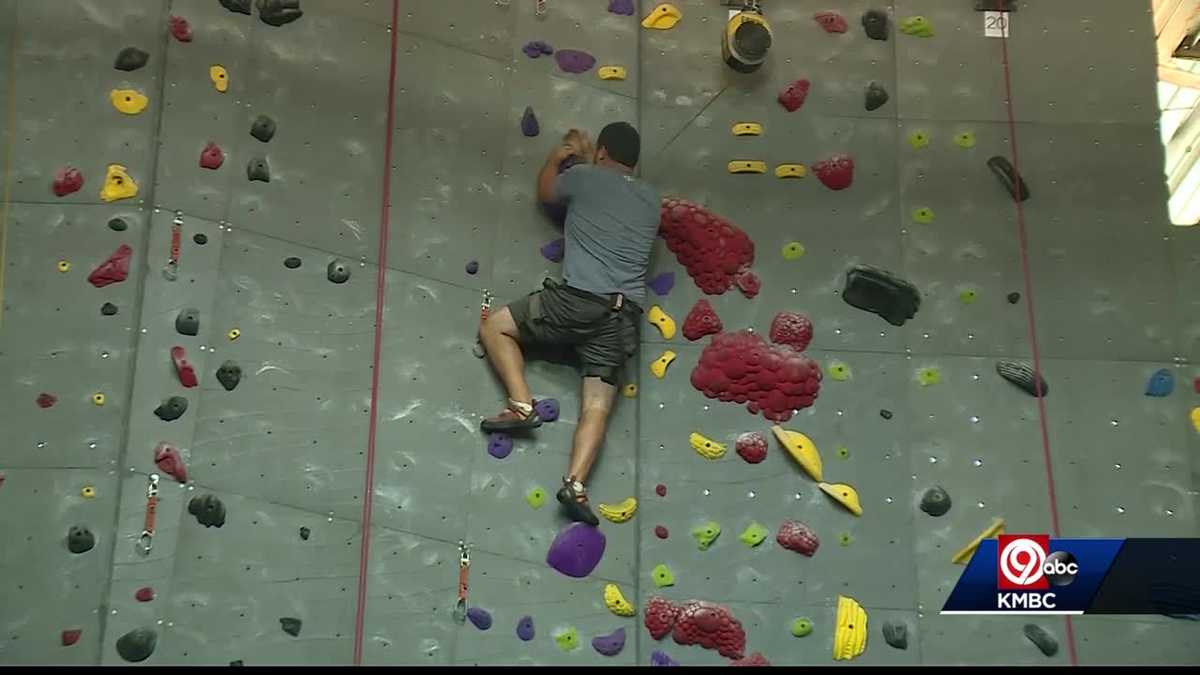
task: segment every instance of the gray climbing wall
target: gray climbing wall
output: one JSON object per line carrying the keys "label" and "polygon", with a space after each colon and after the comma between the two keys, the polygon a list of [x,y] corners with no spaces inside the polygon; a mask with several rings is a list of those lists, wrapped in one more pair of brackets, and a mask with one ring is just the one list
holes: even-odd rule
{"label": "gray climbing wall", "polygon": [[[725,12],[715,0],[678,0],[684,19],[668,32],[639,28],[650,1],[629,17],[606,13],[607,0],[549,0],[538,18],[534,0],[301,0],[304,17],[279,28],[205,0],[0,2],[0,151],[5,161],[0,332],[0,427],[9,433],[0,460],[0,664],[121,663],[116,639],[138,626],[158,631],[151,664],[352,664],[358,632],[363,664],[645,664],[659,647],[684,664],[723,664],[716,652],[651,640],[640,619],[611,615],[601,597],[609,582],[642,607],[651,596],[723,602],[747,628],[747,647],[777,664],[829,663],[837,595],[855,597],[871,615],[867,650],[855,663],[1198,663],[1193,624],[1157,617],[1039,619],[1063,647],[1049,660],[1020,634],[1024,618],[938,616],[960,569],[949,557],[997,516],[1013,531],[1060,532],[1065,536],[1197,536],[1193,377],[1200,375],[1200,231],[1169,226],[1156,125],[1152,28],[1145,2],[1021,1],[1007,46],[1015,124],[1010,128],[1003,41],[987,38],[971,0],[764,0],[777,41],[762,72],[738,76],[721,63],[718,48]],[[552,502],[578,415],[578,377],[569,365],[530,363],[534,393],[559,399],[563,414],[500,461],[488,455],[477,423],[502,401],[487,364],[471,355],[483,290],[509,302],[560,271],[537,250],[560,235],[534,204],[534,173],[560,133],[618,119],[635,121],[644,133],[643,175],[668,195],[689,199],[729,219],[754,239],[762,292],[750,301],[734,290],[710,300],[727,329],[766,332],[777,311],[803,311],[817,326],[809,357],[850,367],[848,381],[825,378],[818,402],[783,425],[809,435],[823,454],[826,480],[854,485],[865,514],[855,519],[823,495],[772,438],[763,464],[746,464],[732,450],[737,435],[771,426],[742,407],[706,399],[688,383],[703,346],[643,326],[643,347],[625,377],[641,387],[634,399],[620,397],[590,491],[599,503],[638,497],[638,516],[623,525],[604,521],[606,557],[587,580],[568,579],[544,565],[546,549],[565,521]],[[922,310],[900,329],[839,299],[845,269],[860,262],[891,269],[921,288]],[[726,173],[730,159],[811,165],[837,152],[855,157],[854,186],[835,193],[816,180]],[[138,553],[156,444],[176,445],[189,467],[187,486],[162,474],[152,550]],[[531,39],[591,52],[599,65],[626,66],[626,81],[560,73],[552,58],[528,59],[520,48]],[[1016,150],[1034,197],[1023,205],[1030,288],[1026,287],[1016,208],[983,163]],[[936,36],[867,40],[857,22],[867,8],[930,18]],[[1030,359],[1036,343],[1050,389],[1044,408],[993,373],[996,358]],[[701,293],[660,241],[652,273],[675,272],[675,290],[654,300],[680,324]],[[490,631],[454,622],[461,540],[470,544],[469,604],[492,612]],[[811,560],[781,548],[772,535],[787,517],[810,524],[822,541]],[[135,249],[127,280],[97,290],[86,276],[122,243]],[[106,204],[98,198],[108,163],[122,164],[140,187],[138,197]],[[208,494],[225,503],[225,525],[205,528],[188,511],[188,501]],[[950,491],[955,508],[938,520],[916,509],[922,491],[938,483]],[[774,100],[781,86],[802,76],[813,83],[805,107],[789,115]],[[150,98],[141,115],[121,115],[108,101],[112,88],[135,88]],[[82,190],[59,198],[50,189],[56,170],[68,164],[84,173]],[[619,657],[598,656],[589,641],[622,626],[629,640]],[[1163,399],[1143,396],[1146,379],[1160,367],[1175,373],[1175,393]],[[704,460],[687,445],[693,431],[729,445],[724,459]],[[184,347],[201,383],[183,388],[170,361],[171,346]],[[115,52],[133,44],[151,55],[140,71],[113,70]],[[97,540],[91,552],[70,554],[64,538],[71,525],[87,525]],[[887,647],[878,627],[890,619],[908,624],[908,650]],[[812,13],[837,9],[851,25],[842,36],[823,33]],[[689,531],[711,519],[723,527],[716,544],[700,552]],[[151,411],[176,394],[189,400],[182,418],[164,423]],[[889,104],[867,113],[862,94],[872,80],[892,93]],[[250,136],[251,121],[265,113],[279,124],[269,143]],[[200,151],[212,140],[226,155],[218,171],[199,168]],[[242,368],[239,386],[227,392],[214,375],[227,360]],[[540,138],[522,137],[518,120],[531,105],[542,123]],[[755,549],[737,539],[752,520],[773,533]],[[247,181],[246,164],[260,157],[270,163],[270,183]],[[175,332],[181,309],[199,310],[197,336]],[[181,245],[176,279],[163,275],[177,222]],[[679,354],[662,380],[647,368],[667,348]],[[675,586],[656,589],[650,571],[661,562],[674,570]],[[169,36],[170,15],[191,23],[191,43]],[[521,616],[533,616],[536,638],[521,643],[513,628]],[[580,647],[562,652],[552,636],[574,626]],[[731,124],[760,122],[762,137],[732,137]],[[216,92],[208,76],[211,65],[227,69],[228,91]],[[791,637],[793,618],[812,619],[811,636]],[[330,263],[350,271],[345,284],[326,279]],[[551,496],[538,510],[525,497],[539,486]],[[921,387],[917,371],[934,368],[941,382]],[[297,637],[280,630],[282,617],[303,621]],[[793,261],[780,253],[793,240],[807,252]],[[914,223],[916,208],[933,209],[933,223]],[[953,143],[965,131],[978,140],[970,150]],[[60,632],[75,628],[80,641],[63,647]],[[917,131],[931,140],[918,150],[908,140]]]}

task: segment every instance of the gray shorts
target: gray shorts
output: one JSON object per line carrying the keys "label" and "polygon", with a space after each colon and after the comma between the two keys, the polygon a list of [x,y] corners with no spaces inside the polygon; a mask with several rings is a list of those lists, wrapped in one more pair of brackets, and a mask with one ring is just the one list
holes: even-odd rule
{"label": "gray shorts", "polygon": [[521,344],[571,347],[580,359],[584,377],[598,377],[616,387],[620,368],[638,351],[641,310],[635,303],[625,301],[621,309],[613,309],[611,298],[576,289],[548,278],[541,289],[507,306],[518,328]]}

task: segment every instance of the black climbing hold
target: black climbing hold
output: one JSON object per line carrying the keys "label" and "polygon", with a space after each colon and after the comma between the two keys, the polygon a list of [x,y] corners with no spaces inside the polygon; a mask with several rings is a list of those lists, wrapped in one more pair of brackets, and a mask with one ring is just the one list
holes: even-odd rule
{"label": "black climbing hold", "polygon": [[296,637],[300,634],[302,623],[301,619],[289,617],[281,617],[279,620],[283,631],[291,636]]}
{"label": "black climbing hold", "polygon": [[1039,390],[1043,398],[1048,392],[1048,386],[1044,378],[1035,372],[1028,364],[1015,361],[998,361],[995,367],[998,374],[1030,395],[1037,397]]}
{"label": "black climbing hold", "polygon": [[892,647],[902,650],[906,650],[907,646],[907,625],[900,621],[887,621],[882,626],[882,630],[885,641]]}
{"label": "black climbing hold", "polygon": [[345,282],[349,279],[350,275],[349,267],[343,261],[335,259],[328,264],[327,271],[327,277],[329,281],[336,284],[340,284]]}
{"label": "black climbing hold", "polygon": [[194,497],[188,503],[188,512],[194,516],[199,523],[207,527],[222,527],[225,522],[226,513],[224,505],[219,498],[211,494]]}
{"label": "black climbing hold", "polygon": [[154,652],[157,641],[157,634],[154,630],[146,628],[138,628],[124,634],[117,640],[116,647],[118,654],[125,660],[129,662],[140,662],[145,660]]}
{"label": "black climbing hold", "polygon": [[303,15],[303,11],[299,8],[299,0],[257,0],[260,19],[269,25],[278,27],[299,19]]}
{"label": "black climbing hold", "polygon": [[949,494],[940,486],[936,486],[928,489],[923,496],[920,505],[921,510],[931,516],[936,517],[940,517],[950,510],[952,503]]}
{"label": "black climbing hold", "polygon": [[247,176],[250,181],[270,182],[270,171],[268,161],[264,158],[252,158],[247,165]]}
{"label": "black climbing hold", "polygon": [[883,419],[888,420],[892,419],[893,413],[886,409],[882,409],[878,412]]}
{"label": "black climbing hold", "polygon": [[239,659],[239,660],[230,661],[229,666],[234,667],[243,667],[244,665],[243,661]]}
{"label": "black climbing hold", "polygon": [[193,237],[194,243],[198,245],[204,245],[207,243],[208,239],[206,235],[202,233],[196,233]]}
{"label": "black climbing hold", "polygon": [[307,527],[301,527],[299,532],[301,539],[307,541],[310,536],[310,529]]}
{"label": "black climbing hold", "polygon": [[125,231],[128,227],[128,225],[124,219],[117,217],[108,220],[108,227],[114,231]]}
{"label": "black climbing hold", "polygon": [[124,71],[132,71],[141,68],[147,63],[149,56],[147,52],[131,46],[123,49],[118,53],[114,64],[114,68]]}
{"label": "black climbing hold", "polygon": [[1052,657],[1057,654],[1059,646],[1057,640],[1045,629],[1035,624],[1026,624],[1023,628],[1024,635],[1039,648],[1045,656]]}
{"label": "black climbing hold", "polygon": [[297,257],[289,257],[284,260],[284,266],[289,269],[295,269],[300,267],[302,263],[301,259]]}
{"label": "black climbing hold", "polygon": [[265,143],[270,141],[274,136],[276,129],[276,124],[271,118],[265,115],[259,115],[252,124],[250,134],[258,140]]}
{"label": "black climbing hold", "polygon": [[240,382],[242,371],[235,361],[227,360],[220,365],[216,373],[216,378],[223,387],[228,391],[234,390]]}
{"label": "black climbing hold", "polygon": [[920,294],[912,284],[893,275],[889,272],[869,266],[857,266],[847,271],[842,297],[844,301],[857,308],[877,314],[892,325],[901,326],[916,313],[920,306]]}
{"label": "black climbing hold", "polygon": [[877,82],[871,82],[868,87],[865,96],[865,107],[867,111],[873,111],[881,107],[887,103],[890,97],[885,88]]}
{"label": "black climbing hold", "polygon": [[889,19],[886,11],[878,10],[869,10],[863,14],[861,21],[865,31],[869,38],[876,40],[887,41],[889,32]]}
{"label": "black climbing hold", "polygon": [[1021,297],[1020,293],[1016,292],[1012,292],[1007,295],[1007,299],[1010,304],[1015,304],[1019,302]]}
{"label": "black climbing hold", "polygon": [[1002,156],[994,156],[987,161],[987,165],[1000,180],[1006,189],[1015,200],[1023,202],[1029,199],[1030,195],[1026,184],[1022,177],[1016,175],[1016,171],[1008,159]]}
{"label": "black climbing hold", "polygon": [[[250,0],[219,0],[221,5],[230,11],[247,15],[251,15]],[[238,665],[242,665],[239,660]]]}
{"label": "black climbing hold", "polygon": [[114,315],[118,313],[118,307],[111,302],[107,302],[102,305],[101,310],[100,309],[102,315],[106,316],[110,316]]}
{"label": "black climbing hold", "polygon": [[175,322],[175,326],[178,333],[189,336],[195,336],[198,334],[199,322],[199,310],[192,308],[185,308],[178,314]]}
{"label": "black climbing hold", "polygon": [[162,420],[168,422],[176,420],[186,412],[188,405],[186,398],[178,396],[172,396],[154,410],[154,414]]}
{"label": "black climbing hold", "polygon": [[80,525],[70,526],[67,537],[67,544],[68,548],[72,553],[79,554],[85,553],[93,548],[95,544],[95,537],[87,527]]}

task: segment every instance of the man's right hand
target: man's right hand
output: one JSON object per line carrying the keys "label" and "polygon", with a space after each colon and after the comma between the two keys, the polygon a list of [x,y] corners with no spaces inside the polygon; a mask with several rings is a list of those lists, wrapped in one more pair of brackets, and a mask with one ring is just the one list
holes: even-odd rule
{"label": "man's right hand", "polygon": [[593,145],[587,133],[578,129],[572,129],[564,136],[563,143],[572,148],[571,155],[577,155],[590,162],[594,154],[594,150]]}

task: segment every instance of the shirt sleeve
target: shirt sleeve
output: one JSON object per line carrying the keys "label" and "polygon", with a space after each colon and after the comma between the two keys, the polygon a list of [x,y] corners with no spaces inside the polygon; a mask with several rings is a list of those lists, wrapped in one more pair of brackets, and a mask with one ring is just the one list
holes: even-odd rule
{"label": "shirt sleeve", "polygon": [[588,170],[587,165],[576,165],[566,170],[556,178],[554,192],[554,202],[567,205],[582,192],[582,187],[587,178]]}

